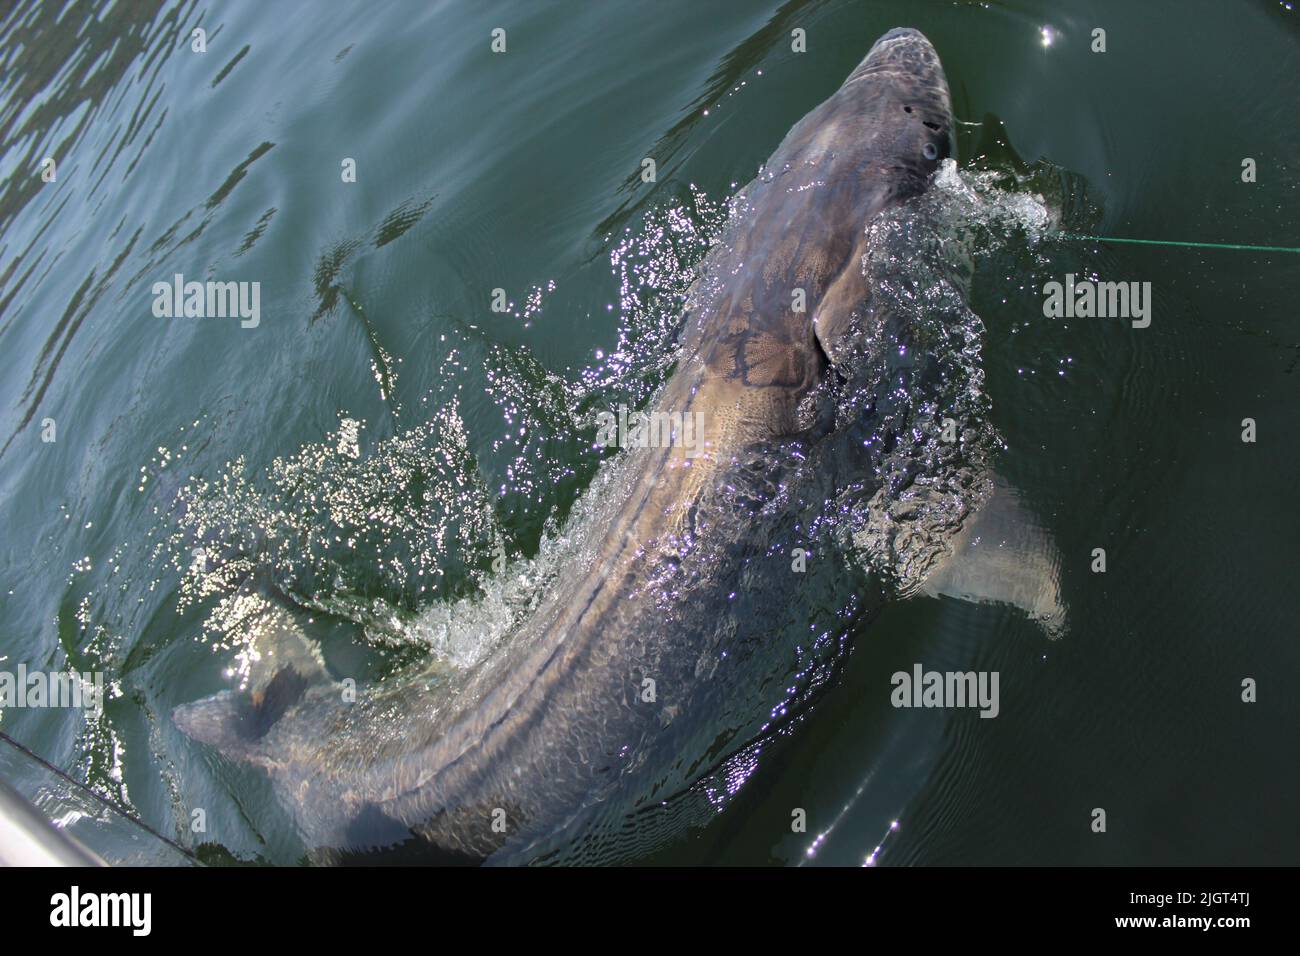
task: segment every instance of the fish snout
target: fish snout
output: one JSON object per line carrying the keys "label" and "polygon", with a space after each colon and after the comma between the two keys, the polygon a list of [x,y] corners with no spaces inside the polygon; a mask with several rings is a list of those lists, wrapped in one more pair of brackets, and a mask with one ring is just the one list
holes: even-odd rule
{"label": "fish snout", "polygon": [[875,41],[865,57],[860,69],[886,70],[923,75],[937,70],[942,74],[939,58],[932,44],[922,32],[913,28],[902,27],[889,30]]}
{"label": "fish snout", "polygon": [[929,41],[922,32],[914,28],[906,27],[897,27],[889,30],[876,40],[871,50],[874,50],[885,42],[900,39],[906,39],[910,41],[920,40],[928,45]]}

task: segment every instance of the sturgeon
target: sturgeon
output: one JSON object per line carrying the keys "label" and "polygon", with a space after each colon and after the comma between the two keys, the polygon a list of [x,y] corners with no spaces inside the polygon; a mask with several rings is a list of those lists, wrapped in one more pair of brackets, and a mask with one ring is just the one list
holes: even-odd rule
{"label": "sturgeon", "polygon": [[[918,30],[902,28],[885,32],[835,93],[793,127],[757,178],[734,197],[731,225],[705,258],[686,304],[678,361],[656,404],[677,420],[703,422],[702,441],[625,451],[617,479],[601,491],[615,502],[585,534],[573,567],[499,651],[482,660],[449,694],[432,669],[384,682],[350,701],[299,634],[291,612],[274,608],[261,623],[259,675],[245,691],[229,690],[174,710],[175,723],[189,736],[266,772],[309,848],[327,855],[412,846],[429,859],[478,861],[563,834],[580,834],[584,812],[608,797],[619,782],[682,741],[682,724],[698,723],[718,701],[710,687],[711,673],[734,646],[736,629],[762,628],[764,621],[723,621],[717,613],[742,586],[779,588],[779,582],[757,583],[743,543],[759,521],[795,497],[817,498],[827,491],[822,449],[845,446],[831,392],[864,353],[856,346],[894,320],[866,262],[869,226],[890,210],[923,195],[954,146],[950,94],[937,51]],[[987,597],[990,582],[948,572],[964,597]],[[980,540],[969,521],[948,550],[967,553]]]}

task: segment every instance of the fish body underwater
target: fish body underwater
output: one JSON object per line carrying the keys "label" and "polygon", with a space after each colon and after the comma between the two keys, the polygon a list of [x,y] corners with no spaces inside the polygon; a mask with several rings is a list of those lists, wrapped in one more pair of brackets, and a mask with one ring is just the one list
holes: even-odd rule
{"label": "fish body underwater", "polygon": [[[261,625],[269,637],[251,685],[176,708],[174,722],[189,736],[266,772],[316,858],[329,863],[402,848],[416,858],[440,861],[528,861],[558,841],[579,839],[594,810],[637,774],[686,786],[701,762],[664,774],[689,748],[702,714],[726,705],[718,674],[767,624],[753,609],[780,608],[802,584],[789,568],[790,517],[856,483],[862,495],[888,495],[888,486],[871,480],[873,422],[845,422],[835,396],[852,383],[871,382],[880,395],[862,410],[863,418],[887,417],[891,380],[867,368],[907,330],[869,265],[870,224],[924,194],[953,147],[953,120],[947,82],[934,47],[915,29],[894,29],[883,35],[837,91],[793,127],[758,177],[735,196],[725,234],[706,256],[687,302],[676,369],[653,404],[676,421],[701,422],[697,445],[675,440],[621,452],[617,473],[597,492],[608,500],[581,535],[570,566],[505,644],[471,667],[450,693],[431,669],[385,681],[351,700],[298,635],[291,611],[278,609]],[[969,520],[944,541],[946,555],[973,546]],[[979,598],[978,575],[945,573]],[[1012,526],[1014,508],[988,511]],[[740,591],[761,599],[736,604]]]}

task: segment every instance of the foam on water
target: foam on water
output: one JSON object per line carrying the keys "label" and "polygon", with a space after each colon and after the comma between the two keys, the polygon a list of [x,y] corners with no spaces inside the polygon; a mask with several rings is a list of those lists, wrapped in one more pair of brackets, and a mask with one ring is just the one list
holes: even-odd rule
{"label": "foam on water", "polygon": [[839,419],[867,425],[860,444],[873,452],[871,477],[855,483],[841,498],[847,516],[839,535],[841,543],[903,596],[914,593],[946,548],[948,540],[990,492],[988,469],[1002,441],[990,421],[982,364],[983,322],[968,305],[978,259],[1012,242],[1034,245],[1050,230],[1054,218],[1042,196],[1006,190],[997,171],[960,171],[951,159],[942,162],[931,189],[915,201],[896,206],[868,226],[869,245],[863,266],[872,279],[879,306],[890,317],[877,335],[858,340],[847,387],[840,400]]}
{"label": "foam on water", "polygon": [[[639,408],[664,384],[675,354],[674,337],[696,264],[717,237],[724,211],[701,191],[692,188],[680,204],[650,211],[639,230],[628,229],[610,251],[611,272],[618,285],[620,328],[617,345],[569,381],[537,365],[525,352],[488,344],[483,391],[498,409],[503,428],[497,435],[469,434],[459,405],[468,384],[472,336],[445,342],[438,388],[419,403],[432,411],[427,421],[378,440],[367,439],[368,423],[341,411],[338,428],[257,470],[238,457],[212,476],[188,478],[176,490],[177,505],[159,509],[167,515],[161,550],[180,579],[178,611],[201,613],[200,638],[219,655],[235,654],[234,674],[246,673],[258,623],[275,600],[357,624],[359,638],[370,644],[429,655],[454,670],[475,665],[533,610],[581,546],[573,531],[594,520],[606,489],[616,482],[621,458],[593,445],[595,411],[622,403]],[[563,515],[553,495],[556,484],[574,475],[574,461],[590,475],[580,499]],[[152,492],[148,480],[169,467],[173,476],[188,467],[187,455],[167,452],[142,470],[141,492]],[[484,454],[508,454],[503,481],[490,489],[477,461]],[[520,522],[541,525],[536,550],[519,547]]]}

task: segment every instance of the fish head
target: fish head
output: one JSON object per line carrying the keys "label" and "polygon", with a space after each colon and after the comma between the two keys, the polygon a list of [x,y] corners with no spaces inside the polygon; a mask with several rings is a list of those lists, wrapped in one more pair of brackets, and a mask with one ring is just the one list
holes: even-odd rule
{"label": "fish head", "polygon": [[955,158],[954,121],[947,79],[935,47],[919,30],[895,27],[879,38],[833,96],[803,122],[793,143],[802,151],[795,159],[804,161],[832,187],[823,192],[817,219],[822,261],[828,264],[821,294],[812,313],[812,333],[823,354],[842,375],[848,370],[850,345],[873,321],[866,315],[877,279],[866,266],[872,225],[890,208],[925,193],[944,160]]}
{"label": "fish head", "polygon": [[935,48],[920,31],[910,28],[893,28],[881,36],[842,86],[841,94],[859,109],[867,147],[879,163],[892,163],[919,192],[944,159],[955,155],[954,126],[950,93],[943,68]]}

